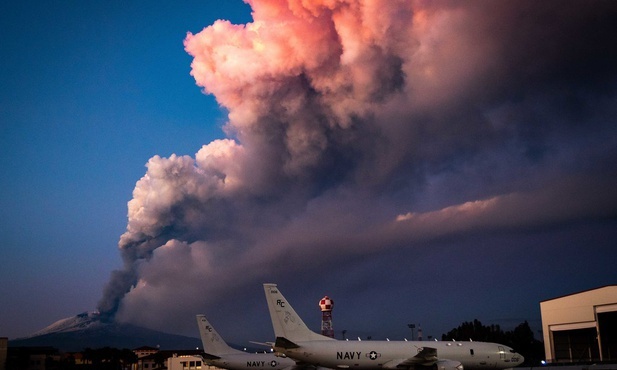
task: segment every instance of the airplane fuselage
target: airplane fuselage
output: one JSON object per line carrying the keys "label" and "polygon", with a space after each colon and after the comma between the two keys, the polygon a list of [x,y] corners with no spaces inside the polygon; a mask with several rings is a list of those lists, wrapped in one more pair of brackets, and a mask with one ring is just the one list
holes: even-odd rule
{"label": "airplane fuselage", "polygon": [[501,369],[514,367],[520,364],[521,356],[516,353],[509,347],[494,343],[479,342],[395,341],[384,342],[374,341],[310,341],[306,342],[296,342],[300,348],[287,349],[275,348],[279,351],[296,360],[310,363],[319,366],[330,368],[368,370],[393,369],[400,365],[404,365],[405,360],[413,357],[424,347],[437,349],[437,358],[460,362],[466,369]]}
{"label": "airplane fuselage", "polygon": [[273,354],[265,353],[252,354],[250,353],[240,352],[236,354],[226,354],[219,359],[207,360],[206,361],[209,365],[213,365],[222,368],[232,370],[281,370],[295,365],[295,361],[289,358],[278,357]]}

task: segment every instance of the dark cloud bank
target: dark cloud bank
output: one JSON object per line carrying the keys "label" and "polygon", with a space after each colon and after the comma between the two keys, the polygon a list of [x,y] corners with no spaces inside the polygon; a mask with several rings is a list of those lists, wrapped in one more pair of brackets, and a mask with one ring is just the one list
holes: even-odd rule
{"label": "dark cloud bank", "polygon": [[101,312],[118,319],[169,331],[193,332],[193,314],[203,312],[236,340],[271,339],[261,282],[278,282],[300,309],[318,321],[317,300],[328,293],[341,308],[338,328],[402,336],[408,320],[422,321],[436,336],[465,320],[534,320],[539,300],[595,285],[615,283],[616,274],[606,261],[615,258],[617,195],[617,87],[617,3],[610,1],[475,1],[471,2],[251,0],[254,22],[238,26],[221,20],[184,40],[197,84],[229,111],[225,138],[204,145],[195,156],[152,157],[147,165],[147,173],[138,181],[128,206],[128,226],[118,243],[125,267],[114,272],[99,306]]}

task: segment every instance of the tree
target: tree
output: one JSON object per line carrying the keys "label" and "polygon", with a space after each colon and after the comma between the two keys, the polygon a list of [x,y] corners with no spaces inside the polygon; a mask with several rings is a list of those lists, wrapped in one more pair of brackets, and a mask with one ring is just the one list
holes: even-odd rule
{"label": "tree", "polygon": [[511,347],[521,354],[525,359],[523,366],[533,366],[539,364],[540,361],[545,358],[544,349],[542,342],[535,339],[532,331],[527,321],[520,324],[511,331],[504,332],[499,325],[484,326],[479,320],[476,319],[472,322],[464,322],[457,327],[442,335],[442,340],[447,341],[451,340],[464,341],[473,340],[478,341],[500,343]]}
{"label": "tree", "polygon": [[137,363],[138,357],[132,350],[125,348],[120,351],[119,355],[119,359],[122,366],[122,369],[126,369],[130,368],[129,364],[132,364]]}
{"label": "tree", "polygon": [[509,343],[504,343],[514,348],[525,357],[525,364],[531,366],[539,364],[541,360],[545,359],[544,346],[542,342],[534,338],[534,335],[527,321],[520,324],[511,332],[509,332]]}
{"label": "tree", "polygon": [[158,351],[154,356],[154,364],[155,368],[162,368],[166,366],[166,362],[168,357],[168,355],[163,352]]}

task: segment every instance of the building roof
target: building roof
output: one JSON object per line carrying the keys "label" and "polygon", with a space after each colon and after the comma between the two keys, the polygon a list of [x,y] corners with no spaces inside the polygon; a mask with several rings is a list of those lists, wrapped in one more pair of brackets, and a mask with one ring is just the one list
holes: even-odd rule
{"label": "building roof", "polygon": [[148,351],[152,350],[157,351],[159,350],[159,348],[147,346],[141,346],[143,347],[139,347],[132,350],[135,351]]}
{"label": "building roof", "polygon": [[141,358],[138,360],[151,360],[162,357],[167,358],[175,356],[173,355],[182,356],[201,356],[204,352],[200,350],[162,350],[154,354],[149,355]]}
{"label": "building roof", "polygon": [[617,287],[617,285],[612,284],[614,285],[606,285],[599,287],[594,288],[581,291],[569,294],[559,296],[540,301],[540,303],[562,298],[579,294],[593,291],[607,288],[612,287]]}

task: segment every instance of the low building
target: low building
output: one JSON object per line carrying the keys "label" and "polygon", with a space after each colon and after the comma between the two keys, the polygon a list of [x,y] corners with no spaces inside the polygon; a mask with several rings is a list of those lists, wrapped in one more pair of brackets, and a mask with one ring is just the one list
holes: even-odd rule
{"label": "low building", "polygon": [[7,353],[6,370],[43,370],[57,365],[61,361],[62,357],[57,348],[46,346],[42,346],[38,347],[9,347]]}
{"label": "low building", "polygon": [[138,356],[136,357],[140,358],[154,354],[156,354],[159,350],[158,348],[146,346],[144,346],[137,348],[133,349],[133,352]]}
{"label": "low building", "polygon": [[76,365],[80,366],[85,365],[89,365],[90,361],[85,357],[83,352],[67,352],[63,354],[63,359],[64,363],[72,365]]}
{"label": "low building", "polygon": [[149,355],[138,358],[137,363],[133,365],[132,370],[155,370],[172,369],[172,367],[176,370],[214,370],[206,365],[202,363],[202,359],[200,355],[203,352],[199,350],[157,350],[157,352]]}
{"label": "low building", "polygon": [[547,362],[564,362],[573,363],[603,361],[617,361],[617,285],[611,285],[550,299],[540,302],[544,343]]}
{"label": "low building", "polygon": [[0,370],[5,370],[6,368],[7,355],[8,345],[8,338],[6,337],[0,337]]}
{"label": "low building", "polygon": [[175,354],[171,357],[167,359],[167,370],[207,370],[208,366],[202,363],[202,359],[200,356],[192,355],[179,355]]}

